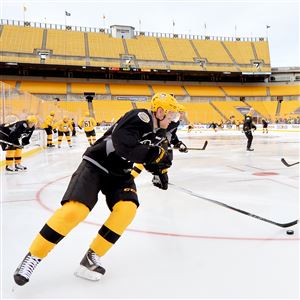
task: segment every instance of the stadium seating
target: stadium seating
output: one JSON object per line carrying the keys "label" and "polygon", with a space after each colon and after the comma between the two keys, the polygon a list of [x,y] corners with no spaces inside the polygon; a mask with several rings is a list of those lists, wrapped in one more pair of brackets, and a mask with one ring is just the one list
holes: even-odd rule
{"label": "stadium seating", "polygon": [[271,96],[287,96],[296,95],[300,95],[300,87],[299,85],[295,85],[293,86],[270,86],[270,92]]}
{"label": "stadium seating", "polygon": [[53,50],[53,54],[56,55],[80,56],[85,56],[84,37],[84,33],[82,32],[47,29],[47,38],[46,49]]}
{"label": "stadium seating", "polygon": [[0,47],[1,51],[13,52],[24,53],[33,53],[34,49],[36,48],[40,49],[42,47],[43,29],[39,28],[26,27],[16,26],[11,26],[7,25],[3,27],[0,40]]}
{"label": "stadium seating", "polygon": [[66,94],[67,90],[66,89],[66,83],[64,82],[59,82],[39,81],[22,81],[20,86],[20,90],[23,91],[34,94]]}
{"label": "stadium seating", "polygon": [[108,35],[104,33],[95,33],[91,32],[93,33],[88,33],[88,42],[90,57],[116,58],[120,58],[120,54],[125,54],[124,45],[123,47],[122,39],[118,38],[113,38]]}
{"label": "stadium seating", "polygon": [[163,57],[158,44],[156,38],[152,37],[146,37],[140,36],[133,39],[127,39],[126,41],[128,49],[129,54],[134,54],[137,59],[146,60],[155,60],[162,61]]}
{"label": "stadium seating", "polygon": [[218,122],[223,119],[221,115],[208,103],[210,102],[205,102],[201,103],[199,102],[197,103],[183,103],[186,108],[187,112],[187,117],[190,122],[195,123],[205,123]]}
{"label": "stadium seating", "polygon": [[152,85],[152,88],[155,94],[156,93],[163,92],[173,94],[176,96],[185,96],[186,94],[182,88],[181,86],[176,85]]}
{"label": "stadium seating", "polygon": [[133,96],[137,95],[147,96],[151,96],[151,93],[149,87],[145,84],[110,84],[110,90],[112,95],[116,95]]}
{"label": "stadium seating", "polygon": [[285,117],[294,116],[296,111],[298,110],[298,116],[299,114],[300,104],[300,100],[286,100],[281,102],[280,117]]}
{"label": "stadium seating", "polygon": [[254,108],[254,110],[260,114],[261,116],[273,121],[275,120],[276,112],[277,107],[278,103],[277,101],[247,101],[247,102],[250,106]]}
{"label": "stadium seating", "polygon": [[167,58],[170,61],[172,61],[193,62],[196,55],[188,39],[179,39],[163,38],[159,38]]}
{"label": "stadium seating", "polygon": [[194,44],[201,58],[206,58],[208,63],[227,63],[232,64],[233,62],[225,50],[220,41],[208,40],[193,40],[193,44]]}
{"label": "stadium seating", "polygon": [[106,91],[105,84],[97,83],[78,83],[73,82],[72,84],[71,82],[71,93],[76,94],[82,94],[85,92],[94,92],[97,94],[104,94],[108,93]]}
{"label": "stadium seating", "polygon": [[194,96],[211,97],[209,96],[218,97],[224,97],[225,95],[221,89],[219,87],[215,86],[207,86],[185,85],[184,87],[190,96]]}
{"label": "stadium seating", "polygon": [[235,118],[235,120],[243,120],[244,117],[243,114],[236,108],[241,107],[246,107],[248,106],[244,103],[240,101],[212,101],[213,105],[228,119],[232,116],[236,117]]}
{"label": "stadium seating", "polygon": [[263,60],[265,64],[270,64],[269,43],[268,45],[268,42],[262,41],[258,42],[254,42],[254,44],[258,58]]}
{"label": "stadium seating", "polygon": [[251,44],[251,42],[243,42],[233,41],[235,42],[228,41],[224,41],[224,44],[230,52],[233,57],[238,64],[251,64],[251,60],[255,59]]}
{"label": "stadium seating", "polygon": [[228,96],[242,96],[246,97],[246,96],[250,97],[255,96],[267,96],[266,89],[266,87],[264,86],[223,86],[223,88],[225,92]]}
{"label": "stadium seating", "polygon": [[114,122],[118,120],[122,115],[133,108],[131,102],[129,101],[123,101],[107,100],[103,100],[101,101],[94,101],[93,103],[96,121],[99,122]]}

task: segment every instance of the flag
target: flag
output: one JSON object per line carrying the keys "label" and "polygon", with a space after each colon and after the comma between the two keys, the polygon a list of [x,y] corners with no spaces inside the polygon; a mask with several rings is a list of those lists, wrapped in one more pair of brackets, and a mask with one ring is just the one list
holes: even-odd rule
{"label": "flag", "polygon": [[139,20],[139,25],[141,25],[141,20]]}
{"label": "flag", "polygon": [[107,19],[106,18],[105,14],[104,16],[103,14],[103,20]]}
{"label": "flag", "polygon": [[66,11],[65,12],[65,16],[71,16],[71,13],[70,13]]}
{"label": "flag", "polygon": [[271,27],[272,26],[266,25],[266,27],[267,29]]}
{"label": "flag", "polygon": [[27,11],[27,7],[25,6],[23,6],[23,11],[26,12]]}
{"label": "flag", "polygon": [[206,23],[204,23],[204,27],[206,30]]}
{"label": "flag", "polygon": [[172,22],[173,26],[175,26],[175,23],[173,19],[173,24]]}

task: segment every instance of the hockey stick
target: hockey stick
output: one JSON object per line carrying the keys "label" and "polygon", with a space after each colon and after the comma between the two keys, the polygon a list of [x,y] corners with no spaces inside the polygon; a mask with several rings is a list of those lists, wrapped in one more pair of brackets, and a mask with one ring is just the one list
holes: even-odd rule
{"label": "hockey stick", "polygon": [[284,158],[281,158],[281,162],[286,166],[289,167],[299,164],[299,162],[294,163],[292,164],[288,164]]}
{"label": "hockey stick", "polygon": [[288,223],[278,223],[273,221],[259,216],[243,210],[233,207],[222,202],[217,201],[209,198],[204,197],[195,193],[190,190],[187,189],[180,186],[174,185],[176,184],[169,183],[172,187],[185,193],[190,195],[204,200],[221,206],[238,212],[246,215],[260,220],[266,222],[270,223],[277,226],[285,228],[293,226],[297,224],[298,222],[298,220],[293,221]]}
{"label": "hockey stick", "polygon": [[203,147],[202,148],[198,148],[188,147],[187,150],[205,150],[207,146],[208,142],[207,139],[204,143]]}
{"label": "hockey stick", "polygon": [[22,149],[23,148],[25,148],[23,146],[14,144],[6,141],[5,140],[1,140],[0,138],[0,143],[3,143],[8,145],[11,146]]}

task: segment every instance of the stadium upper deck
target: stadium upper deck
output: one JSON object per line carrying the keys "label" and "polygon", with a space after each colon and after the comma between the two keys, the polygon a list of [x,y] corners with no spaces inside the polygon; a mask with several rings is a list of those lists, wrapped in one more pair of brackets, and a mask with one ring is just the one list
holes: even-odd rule
{"label": "stadium upper deck", "polygon": [[258,74],[263,73],[270,73],[271,69],[268,41],[264,38],[234,38],[156,33],[151,33],[134,31],[134,38],[113,38],[111,30],[106,29],[79,27],[16,21],[1,20],[0,35],[1,62],[8,63],[28,63],[33,64],[95,67],[126,68],[135,68],[146,71],[155,70],[178,70],[206,72],[233,72]]}

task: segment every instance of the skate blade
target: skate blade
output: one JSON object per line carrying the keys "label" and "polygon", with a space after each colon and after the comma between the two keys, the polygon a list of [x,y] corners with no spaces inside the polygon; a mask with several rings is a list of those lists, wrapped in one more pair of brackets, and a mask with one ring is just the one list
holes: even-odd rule
{"label": "skate blade", "polygon": [[97,281],[101,279],[102,275],[100,273],[88,270],[87,268],[81,265],[80,265],[76,271],[75,270],[74,275],[80,278],[81,278],[92,281]]}

